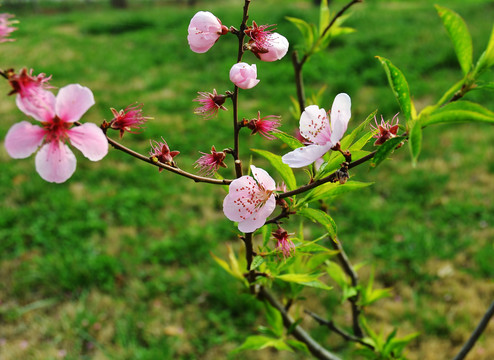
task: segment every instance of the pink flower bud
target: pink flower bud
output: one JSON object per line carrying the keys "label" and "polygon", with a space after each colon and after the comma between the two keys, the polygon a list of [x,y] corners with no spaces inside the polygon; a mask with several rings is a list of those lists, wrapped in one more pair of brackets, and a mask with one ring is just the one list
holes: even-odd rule
{"label": "pink flower bud", "polygon": [[230,79],[234,84],[240,88],[245,89],[250,89],[258,84],[260,80],[257,79],[257,69],[255,64],[249,65],[243,62],[241,62],[233,65],[229,73]]}
{"label": "pink flower bud", "polygon": [[210,12],[200,11],[194,15],[190,22],[188,29],[188,42],[191,50],[197,53],[205,53],[214,45],[221,35],[225,35],[229,31],[227,27],[223,25],[219,19]]}

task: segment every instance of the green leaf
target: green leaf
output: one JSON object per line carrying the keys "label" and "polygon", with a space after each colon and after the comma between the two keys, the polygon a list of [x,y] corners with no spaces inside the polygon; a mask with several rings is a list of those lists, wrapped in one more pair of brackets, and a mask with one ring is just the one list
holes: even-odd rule
{"label": "green leaf", "polygon": [[294,137],[285,133],[281,131],[277,132],[273,132],[272,134],[282,141],[287,145],[293,150],[304,146],[304,144]]}
{"label": "green leaf", "polygon": [[485,70],[494,65],[494,25],[492,30],[490,38],[486,49],[482,54],[479,59],[476,65],[474,73],[474,78],[484,71]]}
{"label": "green leaf", "polygon": [[268,323],[271,327],[276,337],[282,337],[284,329],[284,326],[282,317],[279,311],[272,306],[266,301],[264,301],[264,303],[266,311],[266,319]]}
{"label": "green leaf", "polygon": [[265,260],[262,256],[255,256],[252,262],[251,266],[251,270],[253,270],[257,268],[266,261]]}
{"label": "green leaf", "polygon": [[330,11],[328,5],[327,0],[322,0],[320,6],[319,27],[319,35],[321,35],[326,27],[329,25],[330,21]]}
{"label": "green leaf", "polygon": [[283,163],[281,159],[281,156],[277,155],[265,150],[256,149],[252,149],[252,151],[262,156],[268,160],[275,169],[276,169],[283,179],[289,190],[293,190],[297,188],[295,177],[292,169],[288,165]]}
{"label": "green leaf", "polygon": [[479,104],[463,100],[459,100],[448,104],[442,107],[437,109],[421,120],[421,125],[424,127],[430,125],[441,123],[472,122],[481,122],[494,123],[494,112],[493,112]]}
{"label": "green leaf", "polygon": [[402,72],[387,59],[382,57],[377,56],[383,67],[387,76],[389,83],[394,95],[399,103],[401,110],[407,121],[409,121],[416,116],[415,111],[410,95],[409,87],[406,79]]}
{"label": "green leaf", "polygon": [[303,37],[305,43],[305,47],[307,51],[308,50],[311,49],[314,43],[314,35],[313,26],[301,19],[286,16],[285,18],[297,27],[301,33]]}
{"label": "green leaf", "polygon": [[334,183],[326,183],[317,187],[310,191],[308,193],[301,201],[301,203],[306,203],[311,202],[322,199],[329,200],[341,194],[361,189],[368,186],[374,184],[370,182],[368,183],[353,181],[348,181],[344,184]]}
{"label": "green leaf", "polygon": [[401,142],[405,140],[405,137],[399,136],[400,137],[395,137],[387,140],[384,144],[380,145],[378,149],[371,162],[370,166],[373,168],[377,167],[381,162],[388,158],[388,157],[396,148]]}
{"label": "green leaf", "polygon": [[242,351],[249,350],[259,350],[270,347],[273,347],[279,350],[285,350],[290,352],[294,351],[281,339],[277,339],[265,336],[257,335],[249,336],[242,345],[231,352],[231,354],[236,354]]}
{"label": "green leaf", "polygon": [[[348,135],[344,137],[341,141],[341,147],[343,150],[348,149],[358,135],[367,127],[370,122],[375,116],[377,112],[377,110],[375,110],[375,111],[368,115],[367,118]],[[360,148],[359,148],[355,150],[359,150],[366,144],[363,144]]]}
{"label": "green leaf", "polygon": [[330,261],[328,261],[326,270],[329,276],[337,283],[340,288],[344,288],[350,285],[350,280],[346,274],[341,267],[337,263]]}
{"label": "green leaf", "polygon": [[301,274],[293,273],[284,274],[275,276],[278,279],[287,282],[291,282],[306,286],[318,288],[327,290],[331,290],[332,288],[318,280],[319,275]]}
{"label": "green leaf", "polygon": [[438,5],[435,5],[437,11],[453,43],[454,48],[463,73],[465,76],[471,70],[472,64],[472,57],[473,51],[472,40],[466,24],[460,15],[449,9]]}
{"label": "green leaf", "polygon": [[333,219],[328,214],[321,210],[310,208],[303,208],[297,212],[297,214],[305,217],[312,221],[320,223],[325,229],[330,237],[334,239],[336,236],[336,225]]}
{"label": "green leaf", "polygon": [[[238,266],[233,269],[231,267],[228,263],[211,252],[210,253],[210,254],[218,265],[234,277],[240,280],[247,286],[248,286],[248,282],[244,277],[239,271]],[[229,251],[231,251],[231,249],[229,246]]]}
{"label": "green leaf", "polygon": [[421,150],[422,138],[422,129],[420,121],[414,120],[411,126],[409,137],[409,147],[411,152],[412,160],[412,165],[415,167]]}
{"label": "green leaf", "polygon": [[310,352],[306,344],[297,340],[291,339],[286,339],[285,342],[291,347],[295,350],[298,351],[303,352],[309,355],[310,355]]}

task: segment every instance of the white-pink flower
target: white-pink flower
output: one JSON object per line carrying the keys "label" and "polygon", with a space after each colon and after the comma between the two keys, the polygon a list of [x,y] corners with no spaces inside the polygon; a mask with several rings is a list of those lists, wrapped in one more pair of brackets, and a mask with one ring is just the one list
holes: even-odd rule
{"label": "white-pink flower", "polygon": [[191,50],[197,53],[205,53],[214,45],[221,35],[225,35],[229,31],[227,27],[223,25],[219,19],[211,13],[206,11],[200,11],[194,15],[190,22],[188,29],[188,42]]}
{"label": "white-pink flower", "polygon": [[283,163],[287,164],[293,168],[300,168],[311,164],[320,158],[340,141],[346,131],[351,114],[351,99],[346,93],[340,93],[335,98],[330,112],[331,122],[325,110],[320,108],[316,105],[311,105],[306,107],[300,118],[300,135],[312,143],[308,146],[302,147],[284,155],[282,158]]}
{"label": "white-pink flower", "polygon": [[266,36],[263,51],[258,51],[254,53],[263,61],[270,62],[282,59],[286,54],[289,47],[289,43],[287,39],[283,36],[278,33],[271,33]]}
{"label": "white-pink flower", "polygon": [[257,68],[255,64],[251,65],[244,62],[240,62],[233,65],[230,71],[229,75],[230,79],[234,84],[240,88],[244,89],[248,89],[252,88],[258,84],[260,80],[257,79]]}
{"label": "white-pink flower", "polygon": [[223,204],[223,210],[226,217],[232,221],[238,222],[238,228],[241,232],[250,233],[263,226],[266,220],[274,210],[276,206],[276,201],[274,193],[276,186],[275,182],[268,173],[264,170],[251,165],[251,169],[253,177],[246,175],[232,181],[229,187],[229,193],[225,198]]}
{"label": "white-pink flower", "polygon": [[43,179],[50,182],[61,183],[67,180],[74,173],[76,166],[76,158],[65,142],[68,142],[81,151],[85,157],[92,161],[99,161],[108,153],[108,142],[102,130],[96,125],[92,123],[86,123],[80,126],[72,127],[73,123],[79,120],[82,116],[95,102],[91,90],[78,84],[71,84],[60,89],[57,96],[46,90],[38,89],[39,97],[30,99],[30,104],[19,100],[19,93],[17,104],[21,111],[41,122],[41,126],[37,126],[25,121],[15,124],[9,129],[5,139],[5,146],[9,155],[14,158],[25,158],[31,155],[40,147],[35,159],[36,170]]}

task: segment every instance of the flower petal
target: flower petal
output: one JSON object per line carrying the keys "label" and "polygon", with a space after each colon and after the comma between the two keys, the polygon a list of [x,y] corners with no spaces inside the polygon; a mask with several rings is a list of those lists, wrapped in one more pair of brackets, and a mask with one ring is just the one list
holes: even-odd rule
{"label": "flower petal", "polygon": [[255,194],[259,192],[259,188],[254,178],[250,176],[243,176],[234,180],[229,186],[229,193],[225,198],[223,204],[223,210],[226,217],[232,221],[242,221],[251,216],[255,210],[256,205],[255,198]]}
{"label": "flower petal", "polygon": [[22,121],[13,125],[7,133],[5,140],[5,147],[9,155],[13,158],[19,159],[26,158],[35,152],[41,144],[46,132],[43,128],[33,125],[26,121]]}
{"label": "flower petal", "polygon": [[340,141],[344,134],[347,129],[348,123],[350,119],[351,115],[351,101],[350,96],[345,93],[339,93],[335,98],[332,106],[331,113],[331,127],[332,131],[331,136],[331,141],[335,146],[338,141]]}
{"label": "flower petal", "polygon": [[265,224],[266,220],[272,213],[276,207],[276,203],[275,196],[271,194],[271,196],[262,207],[256,209],[253,215],[245,220],[238,223],[238,228],[241,232],[248,233],[253,232],[261,227]]}
{"label": "flower petal", "polygon": [[306,107],[300,118],[300,134],[306,139],[315,144],[321,145],[327,143],[330,139],[331,135],[331,131],[328,117],[325,109],[320,108],[316,105],[311,105]]}
{"label": "flower petal", "polygon": [[333,145],[329,142],[324,145],[318,145],[314,144],[296,149],[286,154],[282,158],[282,162],[288,165],[293,168],[300,168],[311,164],[321,157],[330,150]]}
{"label": "flower petal", "polygon": [[66,122],[74,122],[79,120],[82,116],[91,106],[95,104],[94,97],[90,89],[77,84],[70,84],[60,89],[56,98],[55,111],[60,119]]}
{"label": "flower petal", "polygon": [[258,168],[253,165],[251,165],[251,169],[253,176],[262,187],[266,190],[270,191],[274,191],[276,188],[276,184],[272,177],[264,170],[260,168]]}
{"label": "flower petal", "polygon": [[92,123],[86,123],[82,125],[66,130],[71,144],[83,153],[83,155],[92,161],[100,161],[108,152],[108,142],[102,130],[96,125]]}
{"label": "flower petal", "polygon": [[76,158],[68,146],[58,141],[54,141],[44,145],[37,154],[35,160],[36,170],[43,179],[49,182],[61,183],[64,182],[72,176],[76,168]]}
{"label": "flower petal", "polygon": [[25,114],[32,117],[37,120],[42,122],[51,121],[55,116],[55,95],[49,91],[44,89],[38,88],[27,93],[26,95],[22,96],[19,93],[16,97],[16,104],[19,109]]}

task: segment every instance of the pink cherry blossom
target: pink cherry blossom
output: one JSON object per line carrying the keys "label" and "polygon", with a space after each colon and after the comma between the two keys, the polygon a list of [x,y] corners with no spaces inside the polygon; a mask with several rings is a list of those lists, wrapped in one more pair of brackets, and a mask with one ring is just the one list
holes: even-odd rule
{"label": "pink cherry blossom", "polygon": [[206,11],[200,11],[194,15],[190,22],[188,29],[188,35],[187,39],[191,50],[197,53],[205,53],[214,45],[221,35],[225,35],[229,31],[227,27],[223,25],[219,19],[211,13]]}
{"label": "pink cherry blossom", "polygon": [[272,232],[272,236],[277,240],[276,246],[276,250],[277,250],[282,253],[282,254],[285,259],[295,254],[296,249],[291,239],[289,239],[289,235],[286,230],[282,229],[284,228],[279,227],[276,231]]}
{"label": "pink cherry blossom", "polygon": [[283,36],[278,33],[272,33],[267,36],[265,40],[265,44],[263,48],[251,49],[258,58],[263,61],[270,62],[282,59],[286,54],[288,52],[289,44],[288,40]]}
{"label": "pink cherry blossom", "polygon": [[252,135],[258,133],[265,138],[269,140],[274,140],[275,136],[271,135],[270,132],[276,132],[278,127],[280,126],[280,116],[275,115],[271,115],[265,116],[261,118],[260,116],[260,112],[258,112],[258,117],[249,121],[246,126],[252,130]]}
{"label": "pink cherry blossom", "polygon": [[[166,141],[162,138],[162,142],[157,141],[153,140],[151,142],[151,148],[150,157],[155,159],[160,162],[168,165],[175,166],[173,158],[181,153],[178,151],[171,151]],[[164,169],[159,168],[159,173]]]}
{"label": "pink cherry blossom", "polygon": [[196,161],[196,167],[200,167],[200,172],[208,176],[213,174],[218,171],[219,168],[222,167],[226,168],[227,167],[224,161],[226,156],[225,152],[221,151],[220,152],[216,151],[215,147],[213,145],[209,154],[207,153],[201,152],[202,156]]}
{"label": "pink cherry blossom", "polygon": [[[391,138],[396,137],[399,127],[399,123],[398,114],[396,114],[391,121],[385,122],[381,114],[381,121],[379,125],[375,116],[375,122],[376,126],[371,125],[372,130],[377,132],[372,136],[377,139],[374,143],[375,146],[382,145],[386,141]],[[395,121],[396,118],[396,123]]]}
{"label": "pink cherry blossom", "polygon": [[226,217],[232,221],[238,222],[238,228],[241,232],[250,233],[263,226],[266,220],[274,210],[276,206],[276,201],[274,193],[276,186],[275,182],[268,173],[264,170],[251,165],[251,169],[253,177],[246,175],[232,181],[229,187],[229,193],[225,198],[223,204],[223,210]]}
{"label": "pink cherry blossom", "polygon": [[255,64],[251,65],[244,62],[240,62],[233,65],[229,73],[230,79],[234,84],[240,88],[244,89],[248,89],[252,88],[258,84],[260,80],[257,79],[257,68]]}
{"label": "pink cherry blossom", "polygon": [[11,33],[17,29],[17,28],[10,26],[11,24],[18,22],[16,21],[8,20],[15,16],[14,15],[5,13],[1,13],[3,14],[0,14],[0,43],[11,41],[14,41],[14,39],[9,39],[7,38]]}
{"label": "pink cherry blossom", "polygon": [[316,105],[311,105],[306,107],[300,118],[300,133],[302,137],[308,140],[311,144],[307,146],[299,148],[289,153],[285,154],[282,158],[283,162],[293,168],[300,168],[311,164],[320,158],[327,152],[338,144],[346,131],[351,114],[351,99],[346,93],[340,93],[335,98],[330,112],[331,122],[325,110],[320,108]]}
{"label": "pink cherry blossom", "polygon": [[142,108],[143,104],[130,104],[126,108],[119,111],[113,108],[109,109],[112,111],[114,117],[109,124],[110,128],[120,131],[120,137],[121,139],[126,131],[130,133],[135,133],[141,129],[143,124],[148,120],[153,118],[151,117],[147,117],[142,115]]}
{"label": "pink cherry blossom", "polygon": [[85,157],[92,161],[99,161],[108,153],[108,142],[103,132],[96,124],[88,123],[72,128],[73,123],[79,120],[82,116],[95,102],[91,90],[78,84],[71,84],[60,89],[56,97],[50,92],[46,90],[38,90],[41,95],[37,98],[31,98],[31,102],[18,102],[18,106],[25,114],[33,117],[41,122],[41,126],[37,126],[25,121],[15,124],[9,129],[5,139],[5,146],[9,155],[14,158],[25,158],[31,155],[40,147],[35,159],[36,170],[43,179],[50,182],[61,183],[70,178],[76,168],[76,158],[72,152],[66,144],[67,141],[73,146],[81,151]]}
{"label": "pink cherry blossom", "polygon": [[198,102],[202,105],[195,109],[194,113],[199,115],[203,115],[205,119],[211,118],[217,115],[219,109],[226,110],[228,109],[223,105],[225,103],[227,96],[222,94],[218,94],[215,88],[212,93],[206,92],[198,92],[199,96],[193,100]]}

